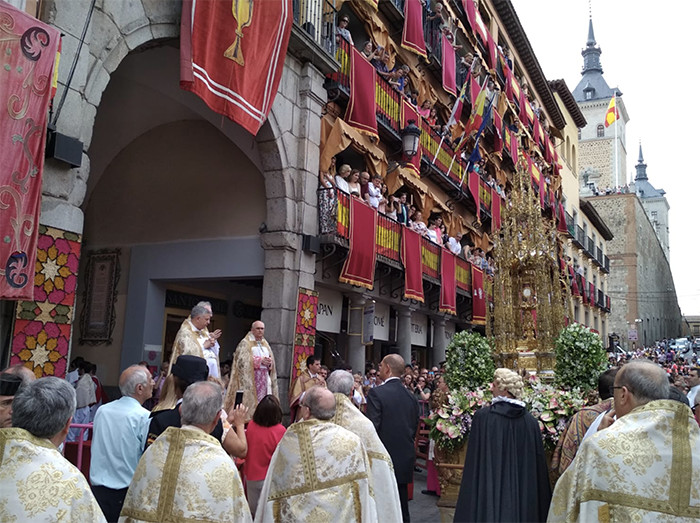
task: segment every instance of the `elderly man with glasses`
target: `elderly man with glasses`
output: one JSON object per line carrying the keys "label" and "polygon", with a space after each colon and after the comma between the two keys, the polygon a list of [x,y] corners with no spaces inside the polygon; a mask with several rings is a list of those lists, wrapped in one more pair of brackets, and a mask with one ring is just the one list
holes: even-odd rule
{"label": "elderly man with glasses", "polygon": [[614,407],[605,417],[598,432],[584,440],[574,461],[557,482],[547,521],[604,521],[613,519],[621,521],[696,520],[700,517],[700,494],[697,487],[700,467],[700,430],[687,406],[680,402],[668,399],[670,386],[665,370],[649,360],[634,360],[622,367],[616,375],[613,387]]}

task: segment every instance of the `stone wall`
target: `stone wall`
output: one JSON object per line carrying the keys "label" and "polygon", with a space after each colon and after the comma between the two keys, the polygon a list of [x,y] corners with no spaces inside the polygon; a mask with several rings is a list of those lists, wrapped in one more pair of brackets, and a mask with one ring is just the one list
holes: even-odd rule
{"label": "stone wall", "polygon": [[[265,269],[262,299],[262,319],[267,323],[266,336],[276,354],[282,404],[286,404],[287,381],[290,367],[298,286],[314,288],[315,255],[301,251],[302,234],[316,235],[317,229],[316,193],[318,178],[321,109],[326,99],[322,74],[313,66],[288,55],[285,60],[283,77],[268,121],[254,140],[260,151],[266,198],[265,227],[259,238],[265,253]],[[70,85],[66,92],[68,72],[79,47],[79,41],[88,13],[90,0],[48,0],[42,6],[41,19],[56,26],[64,34],[57,100],[67,93],[57,121],[57,131],[81,140],[83,144],[83,159],[81,168],[71,169],[57,161],[47,160],[44,173],[41,223],[70,232],[82,233],[84,216],[81,207],[86,197],[90,172],[89,150],[103,93],[124,58],[143,46],[168,45],[179,36],[180,1],[145,0],[97,1]]]}
{"label": "stone wall", "polygon": [[608,323],[608,331],[619,334],[624,346],[631,346],[627,335],[630,328],[637,327],[639,340],[638,344],[650,344],[664,337],[677,337],[680,332],[681,316],[670,266],[653,228],[636,194],[620,194],[593,198],[589,200],[614,234],[614,239],[606,243],[610,261],[610,274],[608,278],[608,288],[611,299],[611,312]]}

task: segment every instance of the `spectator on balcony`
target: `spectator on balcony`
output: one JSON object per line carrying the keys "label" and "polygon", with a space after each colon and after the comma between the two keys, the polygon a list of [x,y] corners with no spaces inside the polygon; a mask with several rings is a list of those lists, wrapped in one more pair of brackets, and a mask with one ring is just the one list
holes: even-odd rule
{"label": "spectator on balcony", "polygon": [[407,76],[410,70],[409,66],[404,64],[395,66],[393,70],[385,76],[385,77],[389,83],[393,87],[403,95],[406,82]]}
{"label": "spectator on balcony", "polygon": [[389,210],[389,199],[388,188],[383,181],[380,184],[380,189],[381,197],[377,209],[381,213],[387,215],[393,214],[393,218],[396,219],[396,215],[394,209]]}
{"label": "spectator on balcony", "polygon": [[380,47],[375,47],[372,41],[368,40],[362,45],[361,52],[366,59],[371,63],[374,64],[374,60],[376,60],[380,55],[380,50],[384,49]]}
{"label": "spectator on balcony", "polygon": [[447,228],[444,222],[440,223],[440,228],[442,236],[442,242],[445,247],[448,241],[449,237],[449,236],[447,232]]}
{"label": "spectator on balcony", "polygon": [[463,46],[455,43],[455,38],[453,32],[452,32],[449,24],[441,26],[441,30],[443,34],[447,40],[452,46],[455,51],[461,50]]}
{"label": "spectator on balcony", "polygon": [[355,196],[361,198],[360,172],[359,169],[352,169],[347,179],[348,188],[351,196]]}
{"label": "spectator on balcony", "polygon": [[[364,198],[374,209],[379,210],[379,206],[383,199],[381,190],[382,180],[381,176],[376,173],[370,182],[369,179],[366,185],[367,189]],[[363,175],[367,174],[367,177],[369,177],[368,173],[362,173]]]}
{"label": "spectator on balcony", "polygon": [[427,120],[428,120],[431,114],[432,110],[432,105],[431,100],[427,99],[422,102],[422,103],[420,107],[419,107],[417,111],[420,116]]}
{"label": "spectator on balcony", "polygon": [[362,171],[359,176],[360,190],[360,197],[369,203],[368,196],[368,188],[370,181],[370,174],[366,171]]}
{"label": "spectator on balcony", "polygon": [[347,41],[350,45],[354,45],[354,40],[353,42],[352,36],[347,28],[349,23],[349,17],[346,15],[342,15],[340,19],[336,28],[336,43],[340,45],[341,38]]}
{"label": "spectator on balcony", "polygon": [[350,190],[348,183],[348,179],[350,176],[352,169],[349,164],[344,164],[339,167],[338,173],[335,177],[335,183],[337,188],[349,194]]}
{"label": "spectator on balcony", "polygon": [[495,269],[495,262],[492,256],[488,255],[486,259],[486,263],[485,270],[487,275],[492,276],[494,275]]}
{"label": "spectator on balcony", "polygon": [[440,215],[435,215],[428,218],[427,235],[430,240],[440,246],[444,245],[443,244],[441,224],[442,226],[442,219]]}
{"label": "spectator on balcony", "polygon": [[404,192],[394,196],[393,205],[394,209],[396,213],[396,220],[400,223],[409,226],[409,209],[406,204],[407,198],[407,194]]}
{"label": "spectator on balcony", "polygon": [[335,156],[331,158],[331,163],[328,171],[321,171],[321,184],[323,188],[332,188],[336,186],[335,180],[336,162],[336,158]]}
{"label": "spectator on balcony", "polygon": [[447,246],[450,251],[456,255],[459,256],[462,251],[461,238],[462,240],[462,233],[457,233],[456,237],[448,237]]}
{"label": "spectator on balcony", "polygon": [[412,219],[411,224],[411,228],[420,234],[424,236],[428,237],[428,228],[423,220],[422,214],[420,211],[416,211]]}

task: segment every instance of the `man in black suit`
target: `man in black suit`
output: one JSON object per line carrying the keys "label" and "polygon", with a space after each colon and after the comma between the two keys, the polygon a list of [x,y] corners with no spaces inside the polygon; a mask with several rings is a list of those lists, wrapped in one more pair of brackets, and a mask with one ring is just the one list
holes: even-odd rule
{"label": "man in black suit", "polygon": [[374,425],[379,437],[386,448],[392,460],[397,481],[404,523],[410,521],[408,506],[408,484],[412,482],[413,469],[415,464],[415,449],[414,444],[419,418],[418,404],[414,396],[402,384],[400,378],[404,370],[405,362],[399,354],[388,354],[379,365],[379,377],[384,380],[383,385],[371,389],[367,397],[367,415]]}

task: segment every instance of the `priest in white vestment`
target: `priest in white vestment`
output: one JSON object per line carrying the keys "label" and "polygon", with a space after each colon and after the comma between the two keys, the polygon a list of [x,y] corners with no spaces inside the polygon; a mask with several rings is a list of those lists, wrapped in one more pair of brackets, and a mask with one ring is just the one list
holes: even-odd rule
{"label": "priest in white vestment", "polygon": [[377,505],[377,515],[380,522],[402,522],[402,516],[398,489],[392,461],[385,447],[379,438],[373,424],[352,402],[350,398],[353,393],[354,377],[349,371],[337,370],[332,373],[327,381],[327,388],[334,393],[336,405],[336,411],[331,421],[359,436],[366,449],[369,458],[374,489],[374,496],[376,500],[381,500]]}
{"label": "priest in white vestment", "polygon": [[104,516],[91,491],[84,475],[58,452],[57,447],[65,440],[76,404],[74,388],[66,381],[52,376],[24,385],[16,394],[13,401],[12,428],[0,429],[0,522],[60,521],[80,523],[87,522],[106,522]]}
{"label": "priest in white vestment", "polygon": [[222,405],[223,389],[214,382],[199,381],[189,386],[184,393],[181,408],[182,427],[168,427],[145,452],[141,458],[126,496],[120,519],[120,523],[176,521],[181,522],[252,522],[251,516],[237,468],[217,439],[209,435],[218,422]]}
{"label": "priest in white vestment", "polygon": [[301,404],[304,420],[289,426],[272,457],[261,493],[255,518],[256,522],[300,521],[350,522],[377,522],[377,514],[368,455],[363,444],[358,436],[330,421],[335,413],[335,398],[327,388],[314,387],[305,394]]}
{"label": "priest in white vestment", "polygon": [[665,371],[649,360],[634,360],[621,368],[615,378],[614,392],[615,410],[608,413],[598,432],[584,440],[574,460],[556,484],[547,521],[661,521],[690,522],[700,520],[700,431],[688,406],[674,400],[668,400],[669,386]]}

